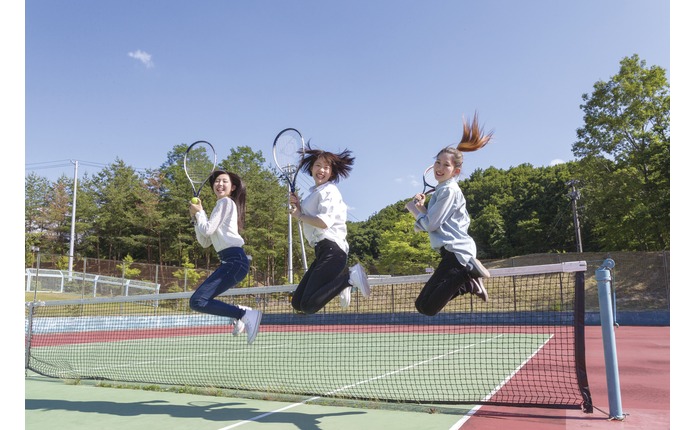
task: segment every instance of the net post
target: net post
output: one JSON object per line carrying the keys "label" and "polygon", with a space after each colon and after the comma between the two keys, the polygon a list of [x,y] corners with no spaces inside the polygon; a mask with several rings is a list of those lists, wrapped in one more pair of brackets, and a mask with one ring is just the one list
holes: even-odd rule
{"label": "net post", "polygon": [[615,420],[624,420],[625,416],[622,410],[620,387],[617,357],[614,328],[615,317],[611,303],[611,274],[610,270],[615,266],[615,262],[611,259],[606,259],[603,263],[595,272],[597,284],[600,312],[605,365],[606,367],[607,389],[609,400],[609,411],[610,419]]}
{"label": "net post", "polygon": [[32,325],[33,321],[34,308],[38,302],[34,301],[32,302],[27,302],[26,305],[28,308],[28,313],[26,325],[25,336],[25,372],[29,368],[31,352]]}

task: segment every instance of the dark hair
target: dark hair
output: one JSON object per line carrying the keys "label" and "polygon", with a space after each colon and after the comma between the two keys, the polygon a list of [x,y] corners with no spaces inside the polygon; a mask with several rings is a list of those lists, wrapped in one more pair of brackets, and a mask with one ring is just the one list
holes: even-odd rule
{"label": "dark hair", "polygon": [[348,177],[354,163],[354,158],[351,151],[346,149],[337,154],[319,149],[314,149],[310,148],[303,152],[303,157],[299,164],[299,169],[312,176],[311,171],[315,162],[322,157],[327,160],[331,167],[331,174],[329,181],[339,182],[341,177],[345,178]]}
{"label": "dark hair", "polygon": [[234,173],[222,170],[215,170],[212,174],[209,180],[211,189],[214,191],[214,183],[218,176],[226,173],[230,178],[231,182],[235,187],[230,196],[230,197],[236,204],[238,212],[237,223],[239,231],[243,230],[245,223],[246,187],[240,176]]}

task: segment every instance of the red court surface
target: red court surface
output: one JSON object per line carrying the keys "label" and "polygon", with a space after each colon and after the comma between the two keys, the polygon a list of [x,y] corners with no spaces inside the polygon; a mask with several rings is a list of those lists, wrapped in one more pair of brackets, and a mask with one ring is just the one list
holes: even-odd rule
{"label": "red court surface", "polygon": [[577,410],[562,410],[535,408],[518,408],[483,406],[460,425],[460,430],[490,430],[494,429],[533,430],[584,429],[598,430],[609,429],[614,430],[641,429],[658,430],[671,428],[670,419],[670,327],[621,326],[614,329],[616,342],[622,411],[625,416],[623,420],[610,420],[610,412],[601,326],[588,326],[586,330],[586,355],[589,383],[594,411],[590,414]]}

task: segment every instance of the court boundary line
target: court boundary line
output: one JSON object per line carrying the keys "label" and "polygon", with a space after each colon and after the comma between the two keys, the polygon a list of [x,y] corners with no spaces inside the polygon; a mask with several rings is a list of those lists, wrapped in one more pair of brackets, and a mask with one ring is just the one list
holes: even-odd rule
{"label": "court boundary line", "polygon": [[[330,396],[345,390],[399,373],[449,356],[474,347],[490,342],[503,336],[503,334],[498,334],[490,338],[487,338],[475,343],[441,354],[429,358],[389,372],[332,390],[326,393],[322,396],[314,396],[303,401],[292,404],[276,410],[267,412],[252,418],[218,429],[219,430],[228,430],[246,424],[256,422],[268,416],[294,408],[322,398],[325,396]],[[507,378],[502,384],[508,380]],[[499,384],[496,388],[501,386]]]}

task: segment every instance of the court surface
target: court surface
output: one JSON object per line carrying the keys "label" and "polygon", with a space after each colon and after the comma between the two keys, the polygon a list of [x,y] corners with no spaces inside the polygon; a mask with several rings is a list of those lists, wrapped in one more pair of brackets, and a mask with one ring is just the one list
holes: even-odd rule
{"label": "court surface", "polygon": [[382,409],[328,406],[298,402],[267,401],[155,391],[96,387],[90,382],[69,386],[61,380],[29,375],[25,378],[25,429],[58,428],[76,430],[91,429],[168,430],[191,429],[212,430],[233,429],[293,429],[310,430],[357,429],[361,430],[404,429],[464,429],[475,430],[504,428],[513,430],[572,429],[670,429],[670,327],[619,327],[615,330],[620,377],[622,409],[626,417],[623,421],[609,420],[609,409],[600,326],[591,326],[586,329],[587,368],[595,413],[587,414],[577,410],[497,407],[485,406],[479,408],[467,406],[441,408],[430,414],[425,407],[407,409],[392,406]]}

